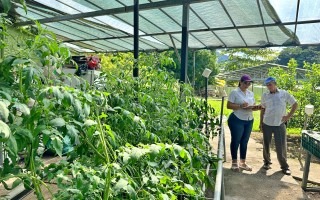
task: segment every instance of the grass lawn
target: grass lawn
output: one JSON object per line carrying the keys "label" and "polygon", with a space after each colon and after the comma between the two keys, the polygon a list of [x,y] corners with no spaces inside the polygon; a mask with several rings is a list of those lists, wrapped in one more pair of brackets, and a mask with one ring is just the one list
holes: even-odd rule
{"label": "grass lawn", "polygon": [[[221,107],[221,100],[213,99],[208,99],[208,103],[214,108],[217,115],[220,115]],[[260,111],[253,111],[254,120],[253,129],[254,132],[259,132],[260,115]],[[298,135],[301,133],[301,129],[299,128],[288,128],[287,130],[288,134],[293,135]],[[227,100],[225,100],[224,105],[223,114],[227,116],[228,117],[232,111],[233,110],[227,109],[226,104],[227,104]]]}

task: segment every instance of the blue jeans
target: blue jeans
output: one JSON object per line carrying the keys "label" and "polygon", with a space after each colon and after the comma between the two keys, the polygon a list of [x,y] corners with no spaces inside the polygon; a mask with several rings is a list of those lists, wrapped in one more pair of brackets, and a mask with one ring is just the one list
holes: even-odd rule
{"label": "blue jeans", "polygon": [[231,152],[232,160],[237,160],[237,154],[239,146],[240,146],[240,159],[246,159],[247,149],[247,145],[249,140],[253,125],[253,120],[242,120],[235,116],[234,113],[231,113],[228,120],[228,124],[231,134],[231,141],[230,148]]}

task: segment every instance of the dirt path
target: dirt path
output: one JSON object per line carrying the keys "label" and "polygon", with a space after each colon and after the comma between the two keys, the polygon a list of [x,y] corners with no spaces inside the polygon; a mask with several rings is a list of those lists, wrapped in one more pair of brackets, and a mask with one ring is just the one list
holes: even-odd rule
{"label": "dirt path", "polygon": [[[293,175],[291,176],[287,176],[282,173],[276,157],[276,153],[272,150],[271,157],[273,163],[270,170],[266,170],[262,168],[263,164],[262,151],[262,144],[252,138],[250,140],[248,146],[247,162],[253,167],[253,172],[234,172],[230,170],[231,164],[230,150],[229,148],[231,136],[228,127],[225,127],[226,143],[226,150],[227,160],[224,164],[225,183],[226,195],[225,199],[230,200],[251,200],[264,199],[268,200],[272,199],[281,200],[285,200],[320,199],[320,193],[305,193],[301,188],[298,182],[292,177],[293,176],[302,177],[302,170],[299,161],[295,159],[289,159],[288,162]],[[309,180],[311,180],[320,183],[320,165],[316,163],[312,163],[310,169]],[[217,141],[214,141],[214,146],[216,147]],[[215,140],[217,140],[216,136]]]}

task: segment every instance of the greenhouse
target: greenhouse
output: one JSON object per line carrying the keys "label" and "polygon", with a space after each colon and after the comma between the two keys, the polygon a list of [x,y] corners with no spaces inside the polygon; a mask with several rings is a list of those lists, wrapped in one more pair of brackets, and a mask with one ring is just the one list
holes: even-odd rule
{"label": "greenhouse", "polygon": [[[249,74],[260,81],[264,80],[273,64],[266,64],[233,71],[210,77],[211,70],[203,72],[204,79],[195,77],[196,62],[195,53],[202,50],[218,50],[244,48],[262,49],[272,47],[303,46],[320,46],[320,1],[302,0],[258,0],[254,1],[240,0],[95,0],[1,0],[1,7],[0,124],[0,198],[9,199],[177,199],[225,199],[225,184],[223,161],[226,161],[226,146],[223,114],[225,91],[219,86],[221,111],[208,105],[208,95],[203,99],[197,96],[195,82],[206,83],[197,87],[200,91],[213,77],[237,82],[241,74]],[[306,80],[312,70],[296,69],[296,79]],[[194,57],[192,76],[189,61],[192,52]],[[293,68],[281,66],[288,71]]]}

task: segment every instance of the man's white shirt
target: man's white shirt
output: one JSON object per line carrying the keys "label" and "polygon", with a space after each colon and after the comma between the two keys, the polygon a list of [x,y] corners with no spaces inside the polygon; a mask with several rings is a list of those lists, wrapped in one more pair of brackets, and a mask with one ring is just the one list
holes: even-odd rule
{"label": "man's white shirt", "polygon": [[263,123],[269,126],[279,126],[283,123],[282,121],[282,117],[286,115],[286,107],[287,103],[291,105],[292,106],[295,102],[296,104],[296,99],[290,94],[286,91],[285,90],[277,89],[277,92],[273,93],[269,93],[271,92],[269,91],[263,94],[261,100],[261,104],[265,109],[265,111],[263,119]]}

